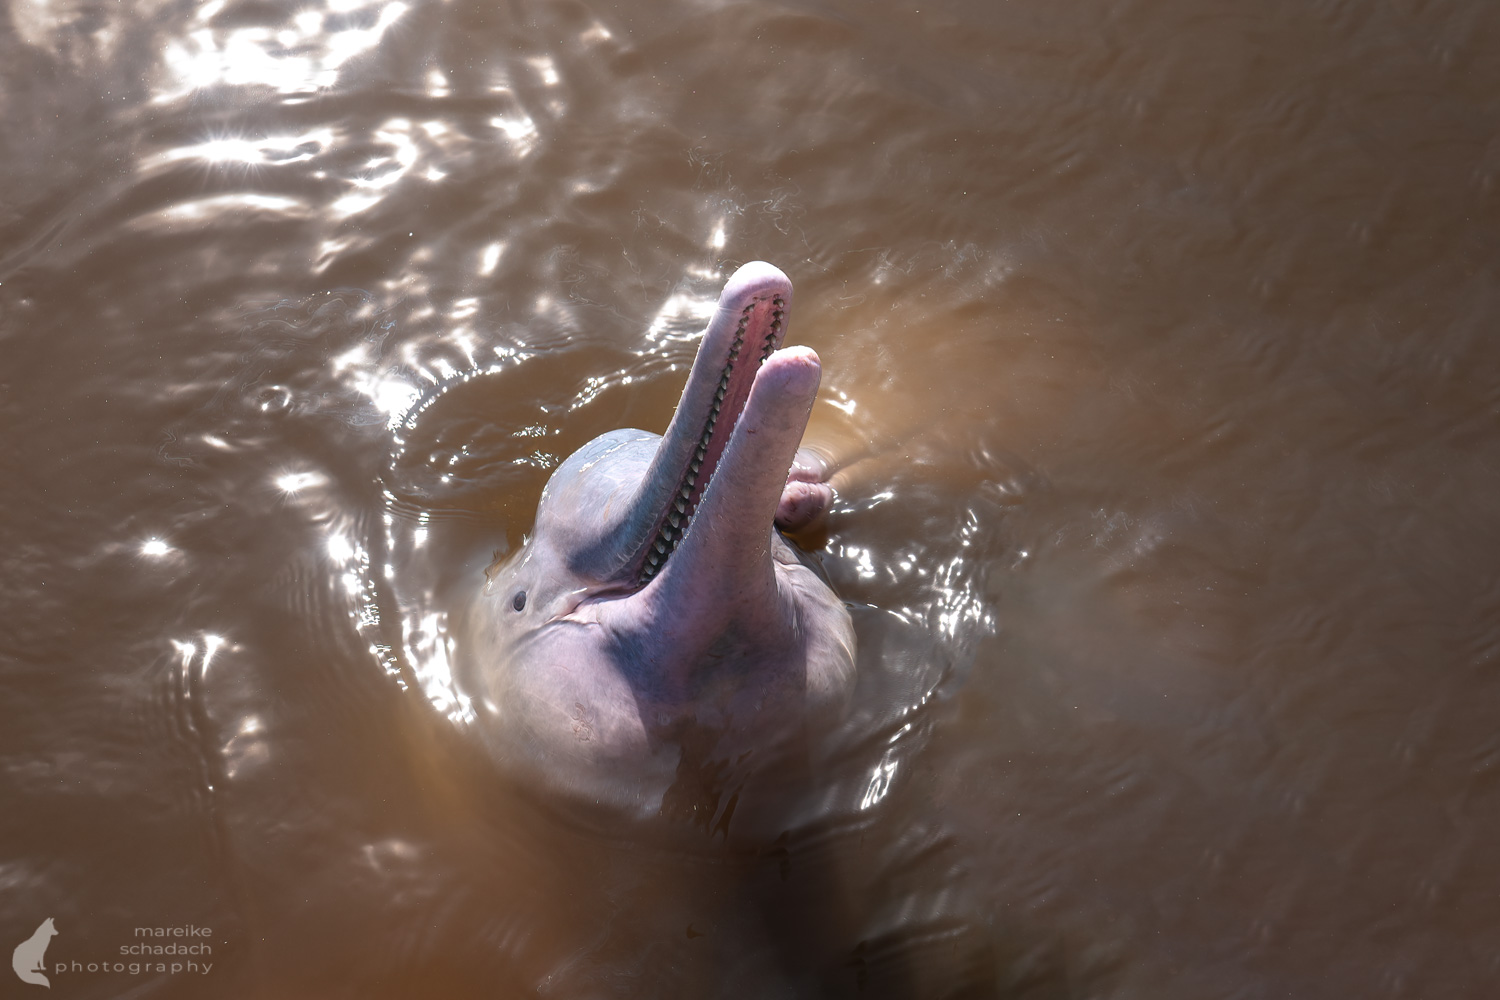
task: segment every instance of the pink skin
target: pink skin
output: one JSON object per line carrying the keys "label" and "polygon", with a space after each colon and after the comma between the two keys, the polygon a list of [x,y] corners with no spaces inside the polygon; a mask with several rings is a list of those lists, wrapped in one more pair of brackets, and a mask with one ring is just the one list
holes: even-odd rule
{"label": "pink skin", "polygon": [[854,636],[848,612],[811,566],[772,526],[793,530],[811,526],[832,501],[824,458],[798,446],[818,389],[821,363],[809,347],[778,348],[790,308],[791,282],[769,264],[743,266],[726,284],[666,436],[619,430],[595,439],[561,465],[544,491],[533,535],[519,554],[493,571],[471,618],[460,678],[473,691],[479,727],[496,756],[583,795],[648,806],[676,770],[685,733],[715,758],[735,756],[797,734],[808,721],[838,710],[852,684]]}
{"label": "pink skin", "polygon": [[820,521],[827,512],[834,498],[834,491],[829,482],[830,463],[818,453],[809,448],[800,448],[796,453],[776,510],[775,525],[785,531],[794,532],[808,529]]}

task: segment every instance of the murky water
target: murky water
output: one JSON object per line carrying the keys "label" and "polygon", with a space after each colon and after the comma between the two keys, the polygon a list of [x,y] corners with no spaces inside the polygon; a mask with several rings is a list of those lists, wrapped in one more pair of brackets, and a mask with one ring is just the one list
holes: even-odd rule
{"label": "murky water", "polygon": [[[1500,977],[1500,735],[1500,338],[1499,13],[1486,3],[792,3],[140,2],[13,0],[0,30],[0,427],[0,677],[4,677],[0,929],[18,944],[53,917],[44,963],[56,996],[823,996],[1168,997],[1489,996]],[[666,425],[707,306],[737,262],[777,262],[798,286],[790,339],[817,348],[826,369],[809,436],[849,462],[821,557],[859,628],[861,681],[853,710],[807,765],[667,804],[652,821],[625,823],[497,774],[468,737],[447,608],[524,536],[549,469],[601,430]],[[144,942],[208,942],[189,959],[121,952]],[[207,937],[141,938],[138,929],[207,928]]]}

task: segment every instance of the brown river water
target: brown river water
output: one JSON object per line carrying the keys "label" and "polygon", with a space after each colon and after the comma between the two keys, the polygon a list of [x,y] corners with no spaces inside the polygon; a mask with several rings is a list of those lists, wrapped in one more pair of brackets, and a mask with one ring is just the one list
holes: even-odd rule
{"label": "brown river water", "polygon": [[[1482,997],[1500,995],[1500,52],[1500,7],[1482,2],[827,2],[352,0],[12,0],[0,18],[0,796],[0,931],[20,959],[42,949],[50,993],[10,979],[6,997],[895,997],[1114,998]],[[549,470],[587,439],[616,426],[665,427],[706,312],[728,272],[751,258],[779,264],[797,285],[788,342],[812,345],[825,363],[808,439],[841,456],[840,495],[816,554],[855,618],[861,674],[849,716],[796,766],[708,774],[650,818],[625,820],[515,781],[477,751],[450,615],[493,556],[521,543]],[[149,959],[129,949],[181,928],[210,950]]]}

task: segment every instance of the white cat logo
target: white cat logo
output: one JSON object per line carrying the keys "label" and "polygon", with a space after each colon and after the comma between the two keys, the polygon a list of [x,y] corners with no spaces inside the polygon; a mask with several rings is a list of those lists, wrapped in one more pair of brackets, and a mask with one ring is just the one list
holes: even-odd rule
{"label": "white cat logo", "polygon": [[50,988],[50,983],[43,973],[45,968],[44,956],[51,939],[57,932],[54,927],[52,918],[47,918],[31,936],[16,947],[13,953],[13,968],[18,977],[24,982]]}

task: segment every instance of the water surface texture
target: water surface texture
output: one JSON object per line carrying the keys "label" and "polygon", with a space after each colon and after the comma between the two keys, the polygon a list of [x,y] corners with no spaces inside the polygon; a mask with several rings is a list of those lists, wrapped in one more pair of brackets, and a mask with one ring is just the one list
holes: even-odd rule
{"label": "water surface texture", "polygon": [[[56,997],[821,997],[1186,998],[1491,996],[1500,980],[1500,337],[1500,8],[1481,2],[829,2],[350,0],[10,0],[0,23],[0,678],[0,945],[20,944],[52,917],[45,972]],[[749,259],[776,262],[797,284],[788,342],[812,345],[825,367],[808,437],[849,463],[819,557],[856,619],[861,680],[848,719],[799,766],[703,762],[648,820],[620,822],[498,772],[473,740],[454,609],[525,535],[549,470],[604,429],[665,427],[718,287]],[[139,928],[207,930],[195,968],[141,968]]]}

